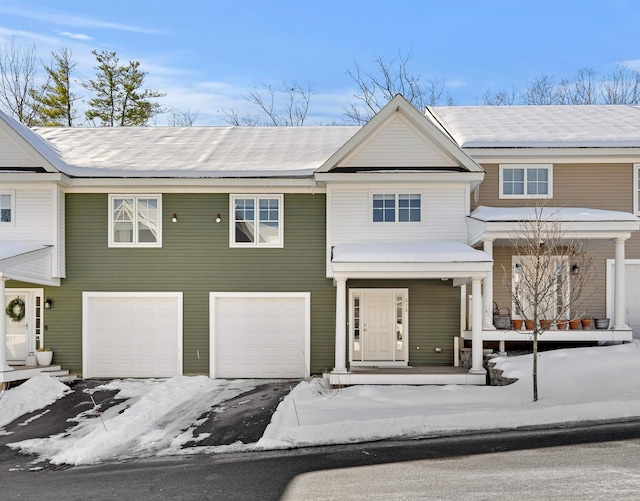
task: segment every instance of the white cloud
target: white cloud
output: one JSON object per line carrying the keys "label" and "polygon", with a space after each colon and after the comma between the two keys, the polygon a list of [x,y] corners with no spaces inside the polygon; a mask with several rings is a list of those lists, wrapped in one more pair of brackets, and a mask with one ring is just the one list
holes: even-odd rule
{"label": "white cloud", "polygon": [[78,40],[87,41],[92,39],[90,36],[83,34],[67,32],[68,31],[62,31],[64,32],[59,32],[60,35],[69,38],[76,40]]}

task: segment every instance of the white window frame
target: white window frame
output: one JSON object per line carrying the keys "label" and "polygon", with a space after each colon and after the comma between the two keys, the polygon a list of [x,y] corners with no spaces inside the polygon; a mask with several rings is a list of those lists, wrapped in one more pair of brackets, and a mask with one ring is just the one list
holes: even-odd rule
{"label": "white window frame", "polygon": [[8,195],[10,198],[10,206],[9,208],[11,212],[11,221],[0,221],[0,225],[5,226],[14,226],[16,217],[15,207],[16,203],[15,196],[15,190],[0,190],[0,195]]}
{"label": "white window frame", "polygon": [[634,163],[633,182],[633,213],[640,216],[640,163]]}
{"label": "white window frame", "polygon": [[[130,247],[143,248],[158,248],[162,247],[162,194],[127,193],[125,194],[109,194],[108,208],[109,212],[108,246],[118,248]],[[134,216],[133,225],[133,242],[118,242],[114,241],[114,214],[113,205],[114,199],[119,199],[122,198],[134,198],[137,206],[138,199],[157,199],[157,204],[158,218],[157,237],[156,242],[138,242],[137,215],[137,210]]]}
{"label": "white window frame", "polygon": [[[284,194],[234,194],[229,196],[229,244],[231,248],[284,248]],[[254,199],[255,223],[255,233],[256,237],[254,242],[236,242],[236,230],[235,201],[238,199]],[[259,203],[261,199],[278,199],[278,238],[276,242],[267,243],[263,242],[261,243],[257,237],[260,231],[259,210]]]}
{"label": "white window frame", "polygon": [[[499,164],[499,199],[549,199],[553,198],[553,164]],[[548,194],[527,194],[527,171],[530,169],[546,169],[548,172]],[[504,179],[503,175],[505,169],[524,169],[524,194],[504,194]]]}
{"label": "white window frame", "polygon": [[[417,190],[387,191],[389,190],[373,190],[369,192],[369,225],[385,225],[389,224],[396,225],[421,225],[425,223],[425,196],[424,192]],[[399,221],[399,213],[400,209],[399,204],[399,195],[418,195],[420,198],[420,221]],[[393,221],[374,221],[374,196],[381,195],[394,196],[395,204],[395,213]]]}

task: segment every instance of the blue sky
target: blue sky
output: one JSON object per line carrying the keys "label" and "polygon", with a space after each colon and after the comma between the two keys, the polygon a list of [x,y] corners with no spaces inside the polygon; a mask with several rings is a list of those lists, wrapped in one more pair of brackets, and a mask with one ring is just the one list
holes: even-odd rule
{"label": "blue sky", "polygon": [[[284,82],[310,82],[314,88],[308,124],[342,123],[344,107],[351,103],[355,85],[346,72],[358,63],[364,69],[373,69],[374,57],[397,58],[398,54],[412,53],[410,68],[425,81],[445,81],[446,91],[458,105],[481,104],[484,92],[524,87],[531,78],[545,74],[559,78],[572,77],[579,68],[592,67],[605,73],[621,62],[640,70],[640,0],[144,0],[0,0],[0,46],[5,44],[13,37],[19,46],[35,45],[39,58],[49,62],[49,52],[64,47],[72,48],[77,80],[93,78],[95,62],[90,50],[114,50],[122,62],[135,59],[148,74],[146,87],[168,93],[161,104],[199,113],[196,125],[224,125],[222,109],[255,112],[245,98],[250,89],[268,84],[278,87]],[[167,121],[160,116],[157,122],[160,126]]]}

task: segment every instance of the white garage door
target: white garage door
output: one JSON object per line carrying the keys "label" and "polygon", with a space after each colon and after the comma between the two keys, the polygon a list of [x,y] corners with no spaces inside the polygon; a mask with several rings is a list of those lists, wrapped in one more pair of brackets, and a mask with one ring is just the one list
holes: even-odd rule
{"label": "white garage door", "polygon": [[83,377],[171,377],[182,374],[182,293],[120,293],[84,292],[83,297]]}
{"label": "white garage door", "polygon": [[309,375],[310,315],[310,293],[210,293],[211,327],[211,363],[210,372],[212,377],[229,378],[301,378]]}

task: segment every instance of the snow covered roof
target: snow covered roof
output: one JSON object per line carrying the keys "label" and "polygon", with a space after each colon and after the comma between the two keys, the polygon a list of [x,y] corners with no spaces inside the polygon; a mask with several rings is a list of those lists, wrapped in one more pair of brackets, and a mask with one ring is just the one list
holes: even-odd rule
{"label": "snow covered roof", "polygon": [[141,127],[85,128],[37,127],[32,130],[51,145],[66,165],[59,169],[71,177],[164,177],[168,178],[283,177],[309,176],[352,136],[361,128],[352,126],[310,127]]}
{"label": "snow covered roof", "polygon": [[468,262],[492,262],[491,258],[485,252],[477,250],[463,243],[450,241],[420,241],[416,242],[366,242],[337,244],[333,250],[333,262],[348,263],[445,263]]}
{"label": "snow covered roof", "polygon": [[471,106],[427,107],[427,115],[446,129],[461,148],[538,148],[621,147],[640,147],[640,110],[637,106],[619,105],[583,105],[581,106]]}
{"label": "snow covered roof", "polygon": [[568,222],[598,222],[631,221],[636,222],[640,221],[638,217],[630,213],[618,211],[573,207],[545,207],[537,209],[533,207],[509,207],[505,208],[499,207],[478,206],[472,213],[470,217],[477,220],[488,222],[508,222],[531,221],[538,219],[539,215],[541,220]]}

